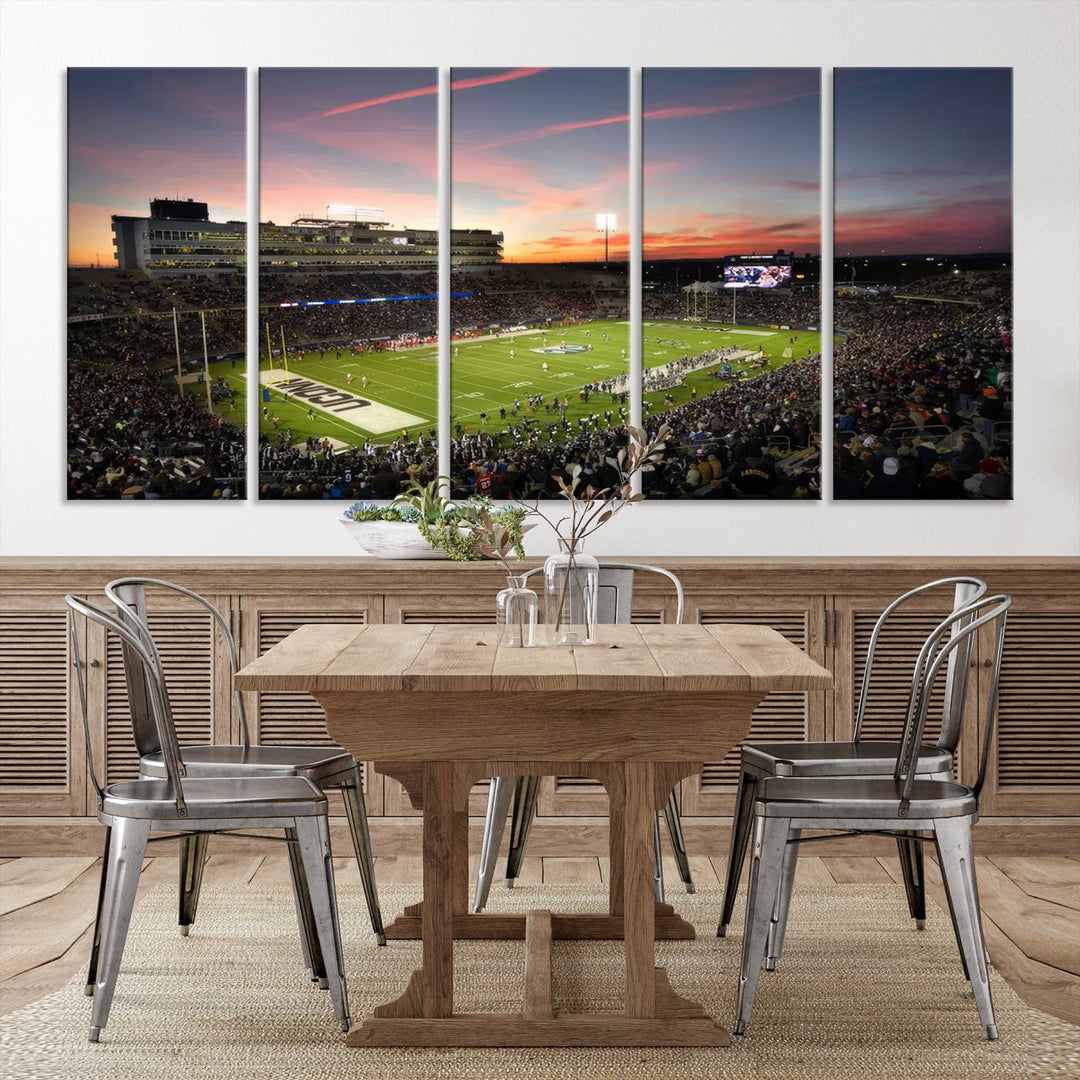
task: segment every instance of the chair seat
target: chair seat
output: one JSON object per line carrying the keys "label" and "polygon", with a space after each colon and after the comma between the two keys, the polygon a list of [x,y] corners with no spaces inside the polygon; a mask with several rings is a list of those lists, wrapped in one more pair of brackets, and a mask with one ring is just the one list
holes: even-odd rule
{"label": "chair seat", "polygon": [[[226,777],[242,775],[246,777],[302,775],[314,781],[352,769],[355,763],[351,755],[340,746],[300,746],[254,745],[245,748],[238,744],[206,744],[180,747],[188,778]],[[140,775],[145,778],[164,778],[166,774],[162,753],[143,755],[140,760]]]}
{"label": "chair seat", "polygon": [[182,786],[187,812],[183,819],[178,815],[172,786],[167,780],[145,779],[112,784],[104,790],[101,814],[109,817],[174,820],[319,816],[326,813],[327,797],[306,778],[278,777],[184,779]]}
{"label": "chair seat", "polygon": [[[770,817],[810,818],[899,819],[900,785],[895,779],[856,778],[796,778],[774,777],[761,781],[755,793],[755,813]],[[905,817],[910,820],[969,816],[977,813],[977,801],[971,788],[951,781],[915,780],[909,809]]]}
{"label": "chair seat", "polygon": [[[887,777],[892,775],[900,747],[897,741],[861,741],[855,742],[746,743],[741,749],[742,763],[753,770],[776,776]],[[920,747],[917,774],[952,773],[952,754],[948,751],[925,745]]]}

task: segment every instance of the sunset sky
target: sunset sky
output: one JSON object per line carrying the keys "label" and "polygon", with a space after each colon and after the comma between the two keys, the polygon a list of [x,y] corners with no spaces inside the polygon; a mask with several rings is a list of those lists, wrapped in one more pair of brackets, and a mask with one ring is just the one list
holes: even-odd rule
{"label": "sunset sky", "polygon": [[[760,250],[818,251],[820,96],[817,69],[646,69],[643,76],[645,258],[709,257]],[[835,76],[836,253],[859,254],[1011,250],[1011,72],[1007,69],[839,69]],[[622,68],[454,69],[451,109],[454,227],[490,228],[505,233],[505,256],[516,261],[602,260],[603,236],[594,230],[598,210],[617,214],[611,259],[627,257],[628,77]],[[83,69],[69,70],[69,262],[113,264],[110,214],[146,215],[151,197],[180,195],[209,203],[212,220],[245,220],[245,72],[241,69]],[[436,226],[436,70],[429,68],[359,69],[264,69],[260,75],[260,219],[284,223],[306,213],[323,214],[328,203],[381,206],[394,226]]]}
{"label": "sunset sky", "polygon": [[263,69],[260,73],[260,220],[286,224],[301,216],[324,216],[328,204],[382,208],[391,225],[434,229],[437,225],[437,76],[435,68],[312,68],[306,69]]}
{"label": "sunset sky", "polygon": [[838,69],[835,75],[835,254],[975,253],[981,251],[1011,251],[1011,71],[1007,69]]}
{"label": "sunset sky", "polygon": [[720,257],[729,254],[770,253],[780,248],[801,253],[819,251],[820,74],[817,69],[663,68],[643,72],[644,258],[649,259]]}
{"label": "sunset sky", "polygon": [[68,71],[69,263],[84,264],[100,259],[102,267],[115,265],[110,218],[113,213],[147,216],[151,197],[183,197],[208,202],[212,220],[246,220],[245,158],[245,72],[241,69],[101,69],[73,68]]}
{"label": "sunset sky", "polygon": [[597,211],[616,214],[616,232],[608,238],[611,260],[626,260],[628,252],[628,71],[620,68],[506,69],[452,69],[452,138],[453,226],[487,228],[504,233],[504,258],[522,262],[603,261],[605,236],[594,229]]}

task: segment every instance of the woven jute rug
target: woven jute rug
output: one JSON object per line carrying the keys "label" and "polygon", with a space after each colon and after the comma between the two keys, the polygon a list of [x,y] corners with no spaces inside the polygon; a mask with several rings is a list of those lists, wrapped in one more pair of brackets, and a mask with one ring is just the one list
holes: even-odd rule
{"label": "woven jute rug", "polygon": [[[796,888],[784,957],[776,974],[762,974],[750,1035],[727,1048],[415,1049],[345,1047],[327,993],[312,986],[301,966],[293,903],[287,887],[206,888],[192,935],[181,939],[176,928],[175,890],[164,885],[149,891],[137,904],[110,1020],[97,1046],[86,1042],[91,1003],[84,995],[82,972],[69,986],[0,1020],[0,1072],[11,1078],[71,1078],[75,1080],[295,1080],[373,1077],[402,1080],[443,1078],[702,1078],[1006,1078],[1080,1076],[1079,1029],[1027,1007],[998,974],[992,980],[1001,1042],[987,1043],[959,962],[949,920],[934,906],[925,932],[912,928],[901,888],[886,886],[809,886]],[[672,888],[670,898],[700,934],[696,941],[658,943],[658,963],[666,966],[675,992],[699,1002],[724,1025],[731,1025],[742,935],[742,905],[726,940],[714,937],[721,890],[713,885],[690,897]],[[353,1021],[402,991],[421,954],[418,941],[373,946],[359,888],[339,887]],[[520,1012],[524,966],[522,942],[463,942],[456,944],[455,1009]],[[575,1011],[618,1010],[623,976],[621,943],[557,942],[554,947],[555,1008]],[[495,889],[491,910],[604,910],[604,891],[592,886],[520,886],[511,892]],[[388,920],[420,896],[418,888],[397,886],[380,893]]]}

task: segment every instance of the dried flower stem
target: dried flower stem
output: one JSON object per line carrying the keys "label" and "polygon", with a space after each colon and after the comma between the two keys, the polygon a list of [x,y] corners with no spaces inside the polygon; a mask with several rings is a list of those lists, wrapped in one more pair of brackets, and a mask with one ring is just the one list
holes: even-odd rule
{"label": "dried flower stem", "polygon": [[[661,425],[655,436],[650,439],[645,429],[627,425],[629,444],[619,452],[613,463],[619,474],[618,483],[601,489],[589,487],[579,490],[582,468],[577,464],[570,467],[570,484],[560,474],[555,477],[562,496],[570,503],[570,512],[555,521],[539,509],[539,499],[533,505],[525,506],[527,514],[536,514],[549,525],[566,548],[569,555],[568,573],[564,582],[555,621],[556,628],[562,625],[570,579],[575,565],[575,556],[585,541],[625,506],[643,499],[643,494],[633,494],[632,480],[647,463],[657,460],[665,448],[669,429],[666,423]],[[563,531],[568,521],[570,529]]]}

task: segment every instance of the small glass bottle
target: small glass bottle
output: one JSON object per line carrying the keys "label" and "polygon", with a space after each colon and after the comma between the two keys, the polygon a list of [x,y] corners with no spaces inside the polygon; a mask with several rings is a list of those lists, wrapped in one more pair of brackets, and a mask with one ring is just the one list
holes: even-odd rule
{"label": "small glass bottle", "polygon": [[538,598],[536,593],[525,585],[525,579],[521,577],[510,577],[508,586],[497,594],[496,600],[498,625],[504,628],[500,643],[507,648],[528,648],[534,646],[538,611]]}

